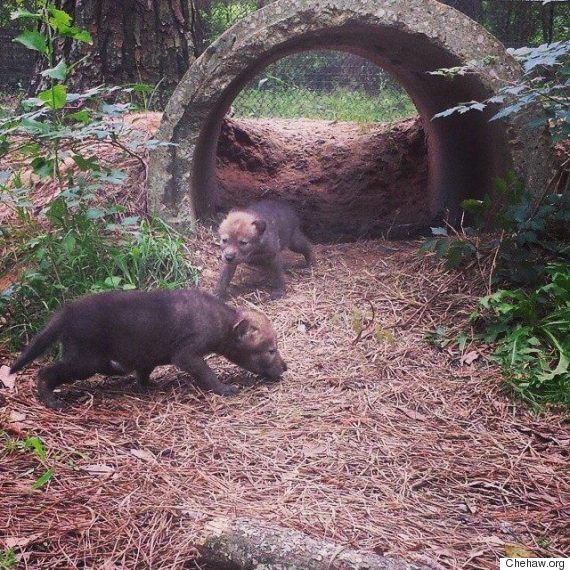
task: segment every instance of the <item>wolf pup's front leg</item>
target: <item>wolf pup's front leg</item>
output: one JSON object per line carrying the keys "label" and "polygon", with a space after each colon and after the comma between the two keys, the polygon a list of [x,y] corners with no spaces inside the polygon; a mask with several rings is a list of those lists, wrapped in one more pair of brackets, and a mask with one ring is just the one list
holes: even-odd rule
{"label": "wolf pup's front leg", "polygon": [[285,282],[283,265],[281,256],[278,252],[268,263],[267,268],[271,278],[272,289],[270,293],[270,300],[277,300],[283,297],[285,292]]}
{"label": "wolf pup's front leg", "polygon": [[222,384],[215,374],[203,358],[191,353],[186,349],[183,349],[173,358],[173,364],[183,370],[192,374],[195,379],[202,388],[224,396],[237,394],[239,390],[234,386]]}
{"label": "wolf pup's front leg", "polygon": [[223,267],[219,277],[218,282],[216,289],[217,296],[221,298],[225,297],[227,293],[227,289],[235,273],[238,264],[230,263],[226,261]]}

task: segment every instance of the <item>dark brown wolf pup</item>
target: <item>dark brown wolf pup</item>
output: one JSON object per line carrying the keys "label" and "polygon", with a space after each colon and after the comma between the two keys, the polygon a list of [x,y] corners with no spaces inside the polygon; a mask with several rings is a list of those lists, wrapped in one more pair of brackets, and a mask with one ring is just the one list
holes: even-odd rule
{"label": "dark brown wolf pup", "polygon": [[203,358],[210,353],[220,354],[239,366],[256,374],[277,380],[287,368],[277,349],[276,335],[269,320],[259,312],[232,309],[214,296],[197,289],[167,291],[167,290],[119,292],[110,292],[86,296],[65,306],[54,315],[45,329],[35,337],[11,368],[11,374],[16,372],[41,355],[51,345],[59,340],[63,346],[63,359],[39,370],[38,393],[43,402],[52,409],[63,406],[52,391],[60,385],[87,378],[97,373],[107,375],[123,375],[134,371],[141,386],[148,386],[151,373],[156,366],[172,364],[192,374],[200,386],[217,394],[228,395],[237,393],[237,387],[221,383]]}
{"label": "dark brown wolf pup", "polygon": [[270,277],[273,288],[270,298],[277,299],[283,296],[285,283],[281,255],[281,251],[289,249],[304,256],[308,267],[315,263],[311,244],[302,231],[299,217],[293,208],[287,203],[274,200],[262,200],[242,209],[232,210],[220,225],[219,232],[222,258],[224,265],[218,283],[217,292],[219,296],[224,296],[233,277],[238,264],[243,263],[263,268]]}

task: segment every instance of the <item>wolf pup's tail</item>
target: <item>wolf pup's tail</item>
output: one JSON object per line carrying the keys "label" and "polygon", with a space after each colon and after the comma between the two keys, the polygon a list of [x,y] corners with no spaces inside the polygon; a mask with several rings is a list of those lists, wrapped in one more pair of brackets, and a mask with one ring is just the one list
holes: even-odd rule
{"label": "wolf pup's tail", "polygon": [[10,374],[15,373],[37,358],[46,351],[48,347],[58,340],[63,329],[63,316],[60,311],[51,319],[46,328],[35,337],[18,358],[11,367]]}

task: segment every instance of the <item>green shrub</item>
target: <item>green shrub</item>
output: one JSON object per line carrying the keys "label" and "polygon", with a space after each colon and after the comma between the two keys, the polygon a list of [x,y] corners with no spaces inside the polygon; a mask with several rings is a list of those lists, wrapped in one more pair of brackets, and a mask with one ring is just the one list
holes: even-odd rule
{"label": "green shrub", "polygon": [[[161,287],[183,287],[197,283],[197,271],[189,262],[187,250],[181,237],[171,228],[159,220],[142,220],[137,216],[128,216],[122,206],[102,203],[97,196],[104,192],[105,186],[122,184],[126,178],[123,173],[100,164],[97,157],[86,153],[90,141],[106,144],[144,162],[137,152],[137,142],[123,137],[123,123],[115,119],[133,107],[131,103],[107,104],[103,97],[120,90],[113,88],[94,88],[81,93],[69,93],[65,84],[74,70],[62,59],[55,62],[55,43],[65,38],[87,43],[91,41],[88,33],[72,25],[70,16],[44,0],[33,14],[21,9],[15,17],[42,23],[41,30],[26,30],[15,39],[45,58],[50,67],[42,73],[48,84],[37,96],[24,101],[25,113],[15,116],[9,113],[0,118],[0,156],[8,155],[25,170],[30,169],[42,179],[50,180],[60,191],[59,196],[46,207],[39,219],[35,215],[28,195],[30,190],[23,182],[19,171],[0,173],[0,198],[16,215],[18,221],[0,231],[0,249],[6,253],[0,262],[0,270],[13,272],[16,281],[0,293],[0,311],[2,315],[0,339],[15,348],[41,328],[50,314],[64,302],[83,294],[107,290]],[[127,96],[137,93],[150,94],[149,90],[137,84],[124,90]],[[72,159],[79,173],[69,169],[64,173],[61,167],[65,159]],[[162,143],[151,139],[146,146],[152,147]]]}
{"label": "green shrub", "polygon": [[[461,205],[474,218],[474,227],[464,227],[459,231],[451,231],[444,227],[432,228],[433,238],[426,240],[420,251],[434,253],[440,258],[445,260],[447,268],[453,269],[491,255],[496,261],[491,278],[492,284],[499,285],[512,284],[531,287],[540,285],[547,277],[547,266],[552,263],[570,261],[570,193],[545,194],[539,202],[525,190],[512,171],[503,179],[495,180],[495,199],[488,196],[481,200],[468,199]],[[492,214],[494,218],[497,232],[493,233],[484,233],[485,222]],[[496,210],[496,202],[503,204]]]}
{"label": "green shrub", "polygon": [[570,405],[570,266],[566,264],[554,264],[547,267],[547,284],[531,289],[500,290],[481,299],[479,309],[473,317],[486,323],[485,331],[478,337],[483,341],[497,344],[494,356],[502,365],[506,380],[518,396],[535,404],[550,402]]}
{"label": "green shrub", "polygon": [[[539,197],[529,194],[512,173],[496,182],[494,197],[488,196],[481,200],[467,199],[462,206],[472,217],[475,226],[460,229],[432,228],[434,236],[423,244],[422,251],[435,253],[451,269],[475,263],[481,268],[487,259],[489,286],[499,290],[481,299],[473,320],[482,331],[475,336],[478,341],[495,344],[494,358],[502,365],[505,379],[516,395],[533,404],[556,403],[570,406],[570,191],[552,192],[570,174],[566,160],[551,184]],[[542,106],[545,117],[528,124],[529,129],[543,124],[547,118],[555,140],[567,137],[570,132],[570,95],[568,90],[570,74],[570,41],[512,51],[521,62],[525,73],[519,83],[504,86],[496,95],[483,102],[473,101],[439,113],[436,117],[444,118],[454,113],[479,112],[491,104],[498,104],[502,107],[490,120],[499,120],[525,112],[531,106]],[[484,64],[493,62],[488,59],[466,66],[433,72],[452,81],[455,76],[484,70]],[[488,233],[484,223],[494,219],[495,232]]]}
{"label": "green shrub", "polygon": [[[486,262],[491,266],[488,279],[491,286],[500,288],[495,292],[481,299],[479,308],[473,316],[473,323],[484,331],[476,335],[476,340],[495,344],[494,358],[502,365],[504,376],[517,395],[534,404],[552,402],[570,405],[570,374],[568,367],[570,354],[570,193],[545,195],[537,205],[512,173],[506,179],[496,180],[496,190],[503,204],[495,214],[499,231],[483,235],[478,227],[449,232],[446,228],[431,228],[435,236],[423,243],[421,251],[434,253],[450,270]],[[493,206],[493,201],[487,197],[483,201],[469,200],[463,204],[481,224]]]}

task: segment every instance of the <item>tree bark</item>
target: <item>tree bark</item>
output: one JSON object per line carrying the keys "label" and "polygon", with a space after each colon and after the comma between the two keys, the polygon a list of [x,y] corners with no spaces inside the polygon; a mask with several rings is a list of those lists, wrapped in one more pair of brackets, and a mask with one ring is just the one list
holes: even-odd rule
{"label": "tree bark", "polygon": [[305,570],[419,570],[440,569],[440,565],[427,563],[419,565],[407,563],[400,559],[386,557],[342,547],[328,542],[317,540],[301,532],[265,524],[251,519],[229,519],[222,517],[213,520],[206,526],[202,543],[199,547],[202,557],[197,561],[200,568],[222,570],[252,570],[262,567],[268,570],[275,570],[285,568],[301,568]]}
{"label": "tree bark", "polygon": [[554,29],[554,1],[548,4],[542,5],[542,21],[543,41],[546,43],[550,43],[553,41]]}
{"label": "tree bark", "polygon": [[79,91],[104,83],[108,85],[121,85],[129,83],[147,83],[153,85],[160,83],[157,93],[161,106],[165,104],[169,95],[182,77],[194,57],[193,26],[193,0],[58,0],[57,5],[72,16],[74,25],[87,29],[91,33],[93,45],[81,44],[65,39],[58,47],[59,55],[64,55],[68,63],[75,62],[86,56],[86,61],[77,67],[70,81],[70,88]]}
{"label": "tree bark", "polygon": [[211,0],[190,0],[193,12],[193,29],[194,51],[195,58],[200,56],[207,47],[209,32],[210,32],[208,22],[211,16],[212,6]]}

